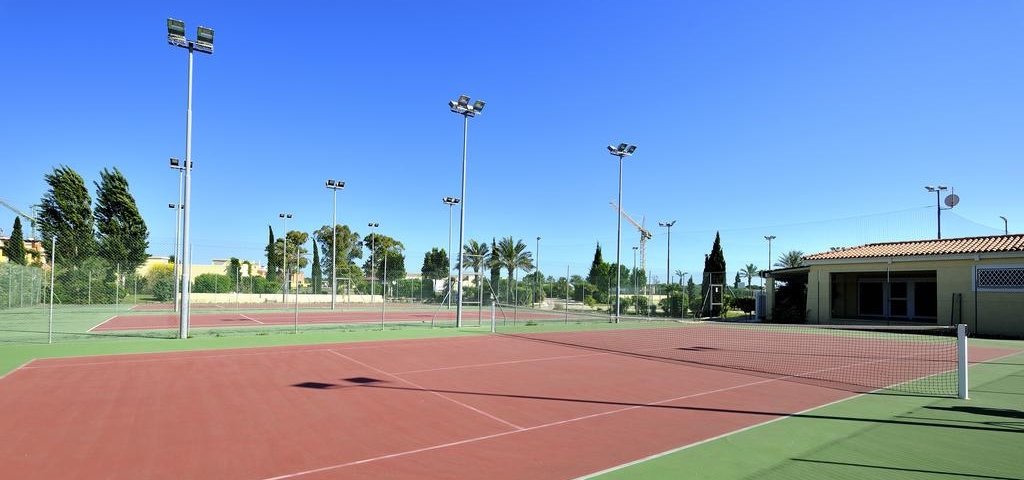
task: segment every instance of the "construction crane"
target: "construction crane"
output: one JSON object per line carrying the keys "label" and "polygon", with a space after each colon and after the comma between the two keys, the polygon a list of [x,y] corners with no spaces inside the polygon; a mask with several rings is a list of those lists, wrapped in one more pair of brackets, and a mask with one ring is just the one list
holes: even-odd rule
{"label": "construction crane", "polygon": [[35,238],[35,227],[38,220],[34,217],[24,212],[7,202],[0,198],[0,203],[2,205],[16,214],[24,218],[30,222],[32,232],[30,238]]}
{"label": "construction crane", "polygon": [[[620,209],[614,201],[609,201],[612,208],[621,213],[622,217],[629,221],[633,226],[637,228],[640,234],[640,243],[641,263],[640,267],[641,271],[646,272],[646,242],[653,238],[653,234],[640,223],[637,222],[627,214],[624,210]],[[645,217],[643,221],[645,224]]]}

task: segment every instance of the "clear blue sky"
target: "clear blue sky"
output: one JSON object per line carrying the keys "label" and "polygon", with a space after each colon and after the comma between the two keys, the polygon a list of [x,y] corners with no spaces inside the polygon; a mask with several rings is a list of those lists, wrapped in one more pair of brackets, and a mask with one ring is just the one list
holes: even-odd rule
{"label": "clear blue sky", "polygon": [[[151,253],[171,253],[177,174],[166,166],[168,156],[184,157],[187,51],[166,44],[165,18],[183,19],[191,38],[199,24],[216,29],[216,54],[194,59],[193,231],[195,261],[231,257],[260,259],[270,223],[281,234],[280,211],[296,215],[287,228],[309,231],[330,223],[332,196],[323,184],[328,177],[348,182],[338,197],[338,219],[365,235],[369,220],[406,245],[407,270],[418,272],[426,250],[448,246],[448,212],[440,198],[459,195],[463,120],[445,105],[462,93],[488,101],[485,113],[470,121],[466,237],[482,240],[511,235],[534,249],[539,235],[541,268],[547,275],[584,274],[599,241],[607,261],[615,260],[617,163],[604,146],[626,141],[640,147],[623,165],[623,208],[656,234],[648,245],[648,269],[664,280],[667,238],[658,221],[677,220],[671,239],[672,268],[699,274],[716,232],[720,230],[730,277],[745,264],[768,265],[765,235],[776,235],[772,256],[791,249],[810,253],[870,242],[935,238],[935,199],[923,185],[949,184],[962,202],[943,214],[943,237],[1000,234],[1007,216],[1011,232],[1022,231],[1024,208],[1020,192],[1024,171],[1024,1],[999,1],[507,1],[101,2],[1,2],[4,52],[1,198],[22,208],[37,203],[47,189],[42,176],[63,163],[82,173],[91,188],[103,167],[117,167],[126,175],[150,230]],[[638,233],[622,222],[622,262],[630,267]],[[0,227],[9,232],[14,215],[2,209]]]}

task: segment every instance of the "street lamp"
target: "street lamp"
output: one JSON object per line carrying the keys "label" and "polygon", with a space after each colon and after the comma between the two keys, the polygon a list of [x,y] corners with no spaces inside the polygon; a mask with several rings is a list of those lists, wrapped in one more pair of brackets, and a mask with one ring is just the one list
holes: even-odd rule
{"label": "street lamp", "polygon": [[617,206],[618,210],[617,219],[616,262],[617,275],[615,307],[615,323],[619,323],[620,317],[621,272],[620,264],[621,240],[622,195],[622,159],[626,156],[631,156],[637,148],[636,146],[624,143],[620,143],[617,147],[610,145],[606,147],[611,155],[618,157],[618,199]]}
{"label": "street lamp", "polygon": [[371,302],[373,301],[375,293],[375,241],[376,237],[375,232],[375,228],[379,227],[379,223],[371,222],[367,224],[371,231],[371,281],[370,279],[371,287]]}
{"label": "street lamp", "polygon": [[462,261],[462,252],[464,243],[465,225],[466,174],[468,139],[468,119],[482,112],[485,105],[485,101],[477,100],[470,106],[470,98],[466,95],[460,95],[458,99],[449,102],[450,111],[462,115],[464,119],[464,136],[462,162],[461,193],[460,222],[459,248],[458,279],[459,291],[458,296],[456,318],[456,327],[462,327],[462,311],[463,291],[461,284],[465,262]]}
{"label": "street lamp", "polygon": [[[345,181],[329,179],[326,182],[326,188],[331,189],[333,193],[332,235],[332,254],[331,252],[332,264],[331,287],[332,288],[331,303],[331,309],[336,310],[337,279],[336,260],[337,251],[336,242],[337,222],[336,218],[337,206],[337,191],[345,188]],[[313,268],[319,268],[317,265]]]}
{"label": "street lamp", "polygon": [[213,54],[213,30],[203,26],[197,27],[197,40],[193,41],[186,38],[184,22],[168,18],[167,22],[168,44],[188,49],[186,128],[185,168],[184,177],[184,196],[182,213],[183,219],[182,237],[183,265],[182,279],[183,283],[179,322],[179,338],[184,339],[188,337],[189,310],[189,282],[191,271],[191,249],[186,246],[190,244],[190,231],[189,227],[191,207],[190,191],[191,181],[191,167],[192,85],[193,51],[209,54]]}
{"label": "street lamp", "polygon": [[671,227],[676,223],[676,219],[671,221],[663,222],[659,222],[659,226],[667,228],[668,237],[667,238],[667,251],[666,274],[666,285],[671,284],[670,267],[671,236]]}
{"label": "street lamp", "polygon": [[449,268],[446,275],[446,282],[448,286],[448,293],[447,297],[448,301],[448,308],[450,311],[451,303],[451,286],[452,254],[452,217],[453,206],[460,203],[460,199],[452,197],[445,197],[441,199],[443,203],[449,206],[449,219],[448,258],[449,262],[448,263]]}
{"label": "street lamp", "polygon": [[283,221],[284,226],[283,237],[282,264],[283,264],[282,281],[282,302],[287,302],[287,284],[288,280],[287,257],[287,220],[293,217],[293,215],[289,213],[280,213],[279,216]]}
{"label": "street lamp", "polygon": [[929,192],[934,192],[936,195],[937,225],[937,239],[941,239],[941,215],[940,196],[942,191],[947,190],[946,186],[938,185],[940,186],[925,186],[924,188]]}
{"label": "street lamp", "polygon": [[1004,235],[1008,235],[1008,221],[1006,217],[1004,216],[999,216],[999,218],[1001,218],[1004,223]]}

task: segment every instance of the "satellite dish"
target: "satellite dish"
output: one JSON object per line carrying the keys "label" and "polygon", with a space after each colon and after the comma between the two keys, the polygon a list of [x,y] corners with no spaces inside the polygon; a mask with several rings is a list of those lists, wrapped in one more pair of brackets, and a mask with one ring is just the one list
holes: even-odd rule
{"label": "satellite dish", "polygon": [[950,208],[954,207],[958,204],[960,200],[958,195],[954,194],[949,194],[944,200],[945,205]]}

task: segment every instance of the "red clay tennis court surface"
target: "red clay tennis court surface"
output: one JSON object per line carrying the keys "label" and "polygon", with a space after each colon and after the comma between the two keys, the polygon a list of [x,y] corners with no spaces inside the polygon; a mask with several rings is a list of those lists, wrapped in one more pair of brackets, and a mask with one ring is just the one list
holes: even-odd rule
{"label": "red clay tennis court surface", "polygon": [[[851,391],[788,381],[786,377],[757,376],[495,335],[437,339],[35,360],[0,379],[0,472],[10,479],[302,479],[355,478],[420,479],[426,478],[565,479],[583,476],[851,396]],[[975,348],[971,353],[975,361],[997,356],[1005,352]]]}

